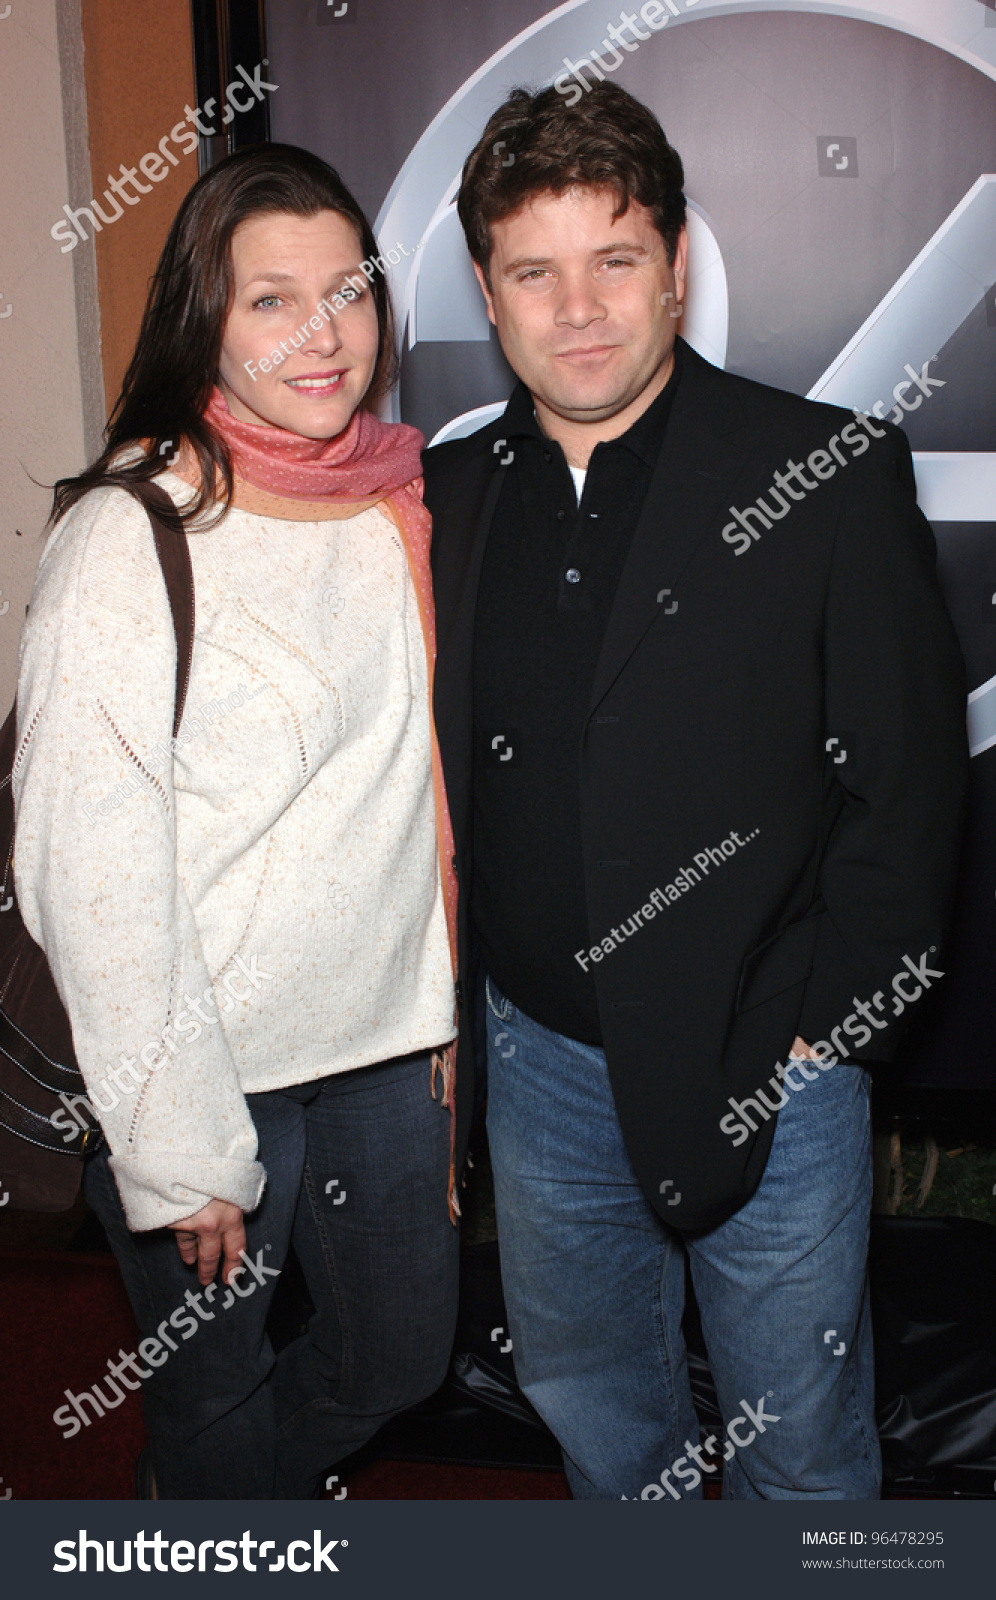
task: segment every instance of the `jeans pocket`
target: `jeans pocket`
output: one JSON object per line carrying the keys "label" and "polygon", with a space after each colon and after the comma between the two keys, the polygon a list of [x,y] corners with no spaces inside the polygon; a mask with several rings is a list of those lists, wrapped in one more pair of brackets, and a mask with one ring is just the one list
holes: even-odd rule
{"label": "jeans pocket", "polygon": [[500,992],[489,977],[486,977],[485,988],[487,1004],[492,1014],[498,1021],[505,1022],[514,1018],[514,1007]]}

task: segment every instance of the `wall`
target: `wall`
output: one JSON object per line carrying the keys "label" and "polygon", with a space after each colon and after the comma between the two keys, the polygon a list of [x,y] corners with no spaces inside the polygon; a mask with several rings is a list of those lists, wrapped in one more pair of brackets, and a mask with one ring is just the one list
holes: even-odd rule
{"label": "wall", "polygon": [[0,2],[0,94],[0,212],[6,221],[0,252],[0,606],[0,713],[5,715],[14,695],[19,634],[41,548],[54,480],[78,471],[98,453],[108,405],[114,401],[134,345],[151,274],[180,200],[197,176],[197,157],[171,145],[178,164],[156,185],[139,176],[149,191],[94,237],[84,217],[86,241],[67,251],[50,233],[68,203],[74,210],[102,196],[110,175],[135,166],[177,124],[194,101],[192,40],[187,0],[157,0],[153,10],[128,0],[6,0]]}
{"label": "wall", "polygon": [[[130,0],[83,0],[82,16],[88,112],[92,192],[101,198],[111,175],[119,176],[121,167],[134,168],[185,116],[185,107],[195,105],[190,12],[187,0],[157,0],[153,9]],[[103,376],[108,409],[113,405],[135,344],[151,276],[179,203],[198,175],[196,151],[187,155],[171,140],[168,146],[178,163],[156,184],[139,172],[137,181],[150,191],[95,238],[100,303]]]}
{"label": "wall", "polygon": [[18,638],[41,545],[50,496],[48,487],[57,476],[80,469],[84,462],[83,405],[73,266],[48,233],[69,191],[63,124],[62,85],[56,0],[11,0],[8,16],[0,22],[0,143],[5,155],[0,167],[0,212],[5,220],[0,255],[0,578],[0,706],[4,715],[14,695]]}

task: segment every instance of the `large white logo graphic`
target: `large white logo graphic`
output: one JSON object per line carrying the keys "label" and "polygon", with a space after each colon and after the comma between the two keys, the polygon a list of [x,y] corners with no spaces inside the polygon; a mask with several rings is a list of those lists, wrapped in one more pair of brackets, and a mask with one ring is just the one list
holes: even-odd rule
{"label": "large white logo graphic", "polygon": [[[453,206],[462,164],[479,129],[511,83],[552,83],[563,71],[564,56],[575,58],[597,44],[608,12],[594,0],[570,0],[512,38],[470,77],[439,112],[409,156],[387,196],[376,225],[377,236],[421,239],[421,247],[393,273],[392,283],[407,320],[409,350],[426,341],[484,341],[489,328]],[[996,175],[983,174],[815,384],[810,396],[864,409],[895,386],[898,330],[903,332],[897,368],[931,359],[996,277]],[[706,18],[753,11],[810,12],[868,21],[924,40],[996,80],[996,51],[980,0],[698,0],[695,9],[671,7],[665,18],[670,33]],[[692,346],[719,366],[725,363],[728,316],[727,277],[704,197],[695,198],[692,184],[689,305],[679,327]],[[990,521],[996,501],[996,453],[919,452],[916,461],[921,504],[933,521]],[[498,399],[451,419],[435,437],[457,437],[483,426],[504,408]],[[821,152],[842,177],[856,164],[852,141],[830,133]],[[922,354],[909,346],[909,331],[919,329]]]}

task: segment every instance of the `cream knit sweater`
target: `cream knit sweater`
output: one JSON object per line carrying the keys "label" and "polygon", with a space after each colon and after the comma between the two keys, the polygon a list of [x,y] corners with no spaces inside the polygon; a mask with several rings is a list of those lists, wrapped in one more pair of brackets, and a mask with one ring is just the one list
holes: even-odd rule
{"label": "cream knit sweater", "polygon": [[[79,1065],[107,1136],[129,1227],[143,1231],[179,1221],[216,1196],[252,1211],[266,1181],[244,1094],[304,1082],[450,1041],[454,1035],[453,979],[438,863],[425,645],[405,551],[394,524],[375,507],[344,521],[290,522],[233,508],[216,528],[189,537],[197,603],[192,671],[176,752],[171,754],[176,642],[147,514],[124,490],[88,494],[57,526],[42,556],[21,645],[14,871],[19,905],[31,936],[44,948],[71,1021]],[[158,480],[179,502],[191,491],[168,472]]]}

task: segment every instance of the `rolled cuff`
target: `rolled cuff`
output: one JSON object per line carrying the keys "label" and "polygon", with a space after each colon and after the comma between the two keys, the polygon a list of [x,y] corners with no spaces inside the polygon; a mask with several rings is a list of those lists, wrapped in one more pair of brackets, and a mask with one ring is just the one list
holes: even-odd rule
{"label": "rolled cuff", "polygon": [[172,1152],[167,1155],[145,1152],[126,1156],[111,1156],[109,1164],[117,1185],[129,1229],[134,1232],[154,1230],[184,1220],[215,1198],[236,1205],[244,1212],[252,1212],[259,1203],[265,1183],[265,1170],[259,1162]]}

